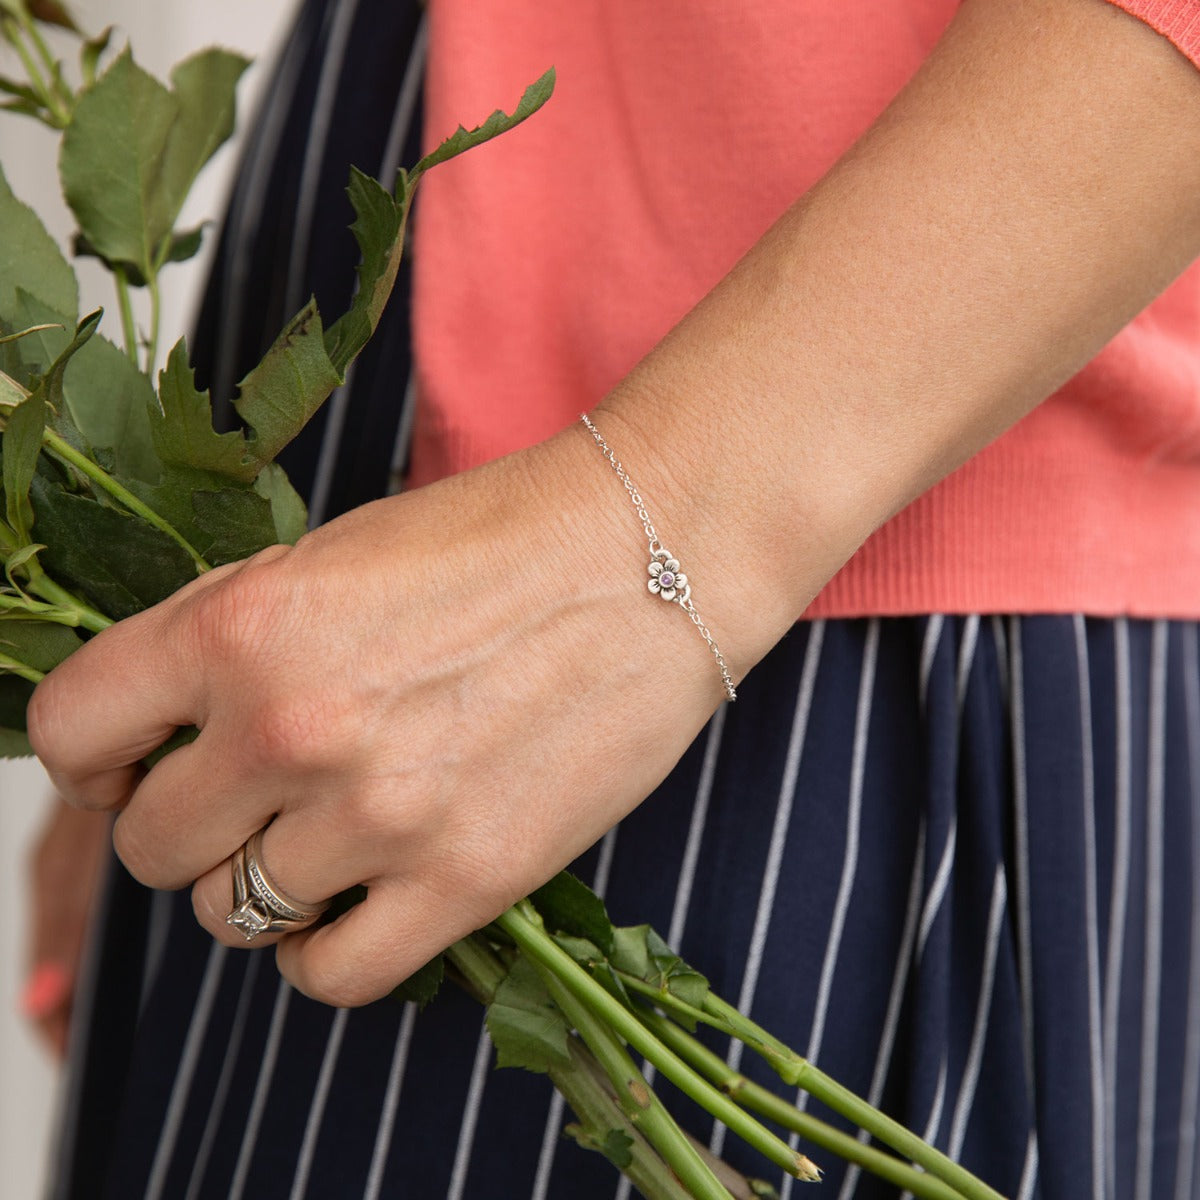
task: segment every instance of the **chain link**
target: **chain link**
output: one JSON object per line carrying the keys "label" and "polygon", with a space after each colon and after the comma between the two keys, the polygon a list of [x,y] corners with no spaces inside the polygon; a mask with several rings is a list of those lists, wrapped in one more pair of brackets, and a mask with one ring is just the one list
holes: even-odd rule
{"label": "chain link", "polygon": [[[649,516],[644,502],[637,488],[600,432],[586,414],[581,414],[581,420],[612,467],[628,494],[644,527],[648,543],[651,560],[664,560],[674,558],[663,545]],[[701,618],[692,601],[690,585],[685,585],[672,602],[677,604],[684,610],[708,646],[718,666],[727,698],[732,702],[738,698],[728,667],[711,633]]]}

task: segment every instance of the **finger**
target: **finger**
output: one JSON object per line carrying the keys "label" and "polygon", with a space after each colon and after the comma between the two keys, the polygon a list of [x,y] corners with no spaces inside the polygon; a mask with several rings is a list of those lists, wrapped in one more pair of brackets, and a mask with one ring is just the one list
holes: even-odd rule
{"label": "finger", "polygon": [[403,880],[390,880],[372,888],[366,900],[343,914],[334,922],[284,937],[276,947],[277,965],[284,978],[306,996],[337,1007],[355,1007],[382,998],[448,946],[487,922],[488,917],[476,919],[462,910],[448,912],[444,900],[435,906],[426,893]]}
{"label": "finger", "polygon": [[[275,890],[303,905],[318,905],[358,884],[370,884],[378,877],[384,856],[369,843],[350,835],[336,805],[329,805],[300,812],[283,812],[264,832],[259,852],[259,864]],[[197,880],[193,888],[193,908],[200,923],[219,941],[228,946],[246,946],[246,939],[239,929],[227,922],[234,907],[233,861],[227,860]],[[268,946],[291,933],[263,933],[253,939],[254,947]]]}
{"label": "finger", "polygon": [[273,778],[251,775],[233,765],[230,756],[216,752],[217,736],[206,728],[195,741],[166,754],[142,779],[113,826],[113,846],[128,871],[143,884],[168,891],[190,884],[226,860],[256,831],[266,825],[280,808],[280,792]]}
{"label": "finger", "polygon": [[205,696],[202,647],[184,619],[201,596],[246,569],[249,564],[271,556],[265,555],[215,569],[189,584],[162,603],[122,621],[92,638],[46,677],[36,688],[27,709],[29,738],[63,797],[76,808],[109,809],[120,807],[132,792],[141,772],[136,764],[182,726],[205,723]]}
{"label": "finger", "polygon": [[187,670],[176,643],[169,635],[169,615],[154,608],[115,625],[92,639],[47,676],[35,690],[28,707],[29,736],[35,750],[63,798],[76,807],[111,810],[125,803],[140,777],[139,761],[169,738],[178,727],[195,723],[201,714],[197,672]]}

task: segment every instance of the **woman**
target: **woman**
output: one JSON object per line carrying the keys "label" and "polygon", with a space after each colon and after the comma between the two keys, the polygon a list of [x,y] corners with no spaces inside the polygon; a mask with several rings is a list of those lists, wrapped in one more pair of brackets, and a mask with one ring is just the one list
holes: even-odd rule
{"label": "woman", "polygon": [[[754,1016],[1013,1196],[1190,1196],[1200,1051],[1196,990],[1196,648],[1200,563],[1195,269],[1133,320],[1200,253],[1200,25],[1191,6],[1154,0],[819,6],[805,17],[764,0],[734,15],[723,6],[500,10],[432,6],[425,125],[433,140],[556,63],[561,82],[554,104],[519,133],[429,177],[417,222],[415,435],[408,494],[350,509],[391,464],[387,421],[405,385],[392,333],[327,418],[309,473],[319,527],[298,545],[216,573],[95,640],[40,687],[30,713],[33,742],[72,804],[118,812],[116,852],[143,884],[193,891],[162,917],[125,883],[111,891],[66,1191],[127,1195],[609,1195],[617,1187],[607,1164],[556,1147],[560,1116],[535,1078],[488,1074],[477,1013],[444,999],[420,1017],[379,999],[413,970],[621,825],[588,865],[619,920],[649,919]],[[216,393],[229,393],[247,304],[282,317],[313,287],[321,300],[334,153],[382,162],[404,136],[369,81],[408,19],[365,2],[307,5],[278,90],[227,229],[222,298],[207,314]],[[273,937],[281,980],[260,954],[236,956],[231,858],[267,823],[260,855],[281,890],[307,903],[366,882],[368,900],[333,924]],[[181,723],[202,735],[143,776],[135,764]],[[662,570],[686,572],[704,636],[666,597]],[[886,1190],[827,1160],[827,1190],[869,1198]],[[753,1174],[764,1168],[714,1131],[712,1143]],[[237,235],[257,224],[256,260]],[[589,407],[599,442],[572,417]]]}

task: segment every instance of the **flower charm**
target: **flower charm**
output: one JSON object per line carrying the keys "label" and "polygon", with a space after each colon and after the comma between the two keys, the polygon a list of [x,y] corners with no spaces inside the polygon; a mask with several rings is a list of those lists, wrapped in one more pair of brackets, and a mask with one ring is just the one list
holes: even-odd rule
{"label": "flower charm", "polygon": [[648,583],[649,591],[668,601],[672,601],[687,588],[687,577],[679,571],[680,565],[678,561],[669,557],[664,560],[655,559],[651,561],[648,568],[651,578]]}

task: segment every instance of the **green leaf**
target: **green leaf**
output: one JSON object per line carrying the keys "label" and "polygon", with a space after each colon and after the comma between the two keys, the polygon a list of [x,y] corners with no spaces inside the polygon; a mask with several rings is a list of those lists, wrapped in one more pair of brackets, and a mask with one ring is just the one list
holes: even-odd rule
{"label": "green leaf", "polygon": [[694,1007],[702,1008],[709,991],[708,980],[681,959],[648,924],[632,927],[619,927],[614,930],[613,950],[609,960],[616,969],[626,972]]}
{"label": "green leaf", "polygon": [[136,66],[127,48],[101,77],[81,94],[61,144],[60,171],[64,194],[86,239],[105,260],[134,263],[145,279],[153,273],[156,250],[171,231],[173,216],[164,198],[161,181],[168,136],[180,110],[177,98],[154,78]]}
{"label": "green leaf", "polygon": [[41,393],[36,393],[9,412],[2,439],[3,461],[3,479],[7,521],[22,545],[29,543],[34,519],[34,511],[29,499],[29,492],[36,470],[46,418],[46,405]]}
{"label": "green leaf", "polygon": [[15,676],[0,674],[0,728],[11,731],[24,731],[26,727],[26,706],[35,686],[27,680]]}
{"label": "green leaf", "polygon": [[29,86],[0,75],[0,92],[13,96],[40,107],[41,103],[39,93]]}
{"label": "green leaf", "polygon": [[550,68],[537,80],[526,88],[516,108],[511,115],[497,109],[482,125],[470,130],[460,127],[429,154],[422,158],[408,174],[409,184],[414,185],[421,174],[433,167],[457,156],[472,148],[490,140],[520,124],[544,105],[553,93],[556,78],[554,68]]}
{"label": "green leaf", "polygon": [[33,751],[26,733],[22,730],[0,727],[0,759],[7,759],[33,756]]}
{"label": "green leaf", "polygon": [[192,510],[191,520],[170,521],[211,564],[218,565],[243,559],[276,542],[276,531],[270,502],[251,488],[227,487],[217,491],[195,490],[190,495]]}
{"label": "green leaf", "polygon": [[325,336],[325,345],[335,369],[341,376],[373,334],[394,285],[402,255],[409,192],[395,199],[375,180],[353,167],[347,192],[357,217],[350,228],[360,248],[361,260],[358,270],[358,287],[350,309],[330,327]]}
{"label": "green leaf", "polygon": [[83,82],[85,86],[89,86],[95,82],[96,75],[100,60],[109,44],[113,30],[113,26],[108,26],[94,36],[85,40],[80,49],[80,69]]}
{"label": "green leaf", "polygon": [[17,658],[40,672],[49,672],[83,644],[81,639],[71,628],[50,621],[13,618],[2,618],[0,622],[0,652]]}
{"label": "green leaf", "polygon": [[152,411],[151,424],[155,447],[162,461],[170,466],[207,472],[249,485],[308,421],[340,381],[325,351],[320,316],[312,299],[288,325],[256,367],[242,380],[235,407],[250,429],[249,437],[237,431],[219,434],[212,429],[210,396],[196,390],[182,340],[172,351],[160,380],[160,407]]}
{"label": "green leaf", "polygon": [[221,49],[206,49],[174,66],[171,76],[177,107],[177,116],[168,136],[162,167],[162,200],[167,216],[168,229],[173,227],[195,178],[214,153],[232,134],[235,122],[237,82],[250,64],[248,59]]}
{"label": "green leaf", "polygon": [[76,327],[74,335],[68,343],[59,353],[38,384],[34,394],[41,395],[54,411],[58,409],[64,404],[64,381],[66,372],[73,357],[86,346],[93,336],[102,316],[102,310],[97,310],[84,317]]}
{"label": "green leaf", "polygon": [[608,1130],[602,1142],[597,1143],[596,1148],[619,1169],[623,1171],[633,1163],[632,1149],[634,1143],[633,1138],[623,1130],[618,1128]]}
{"label": "green leaf", "polygon": [[68,492],[40,472],[31,485],[31,496],[36,513],[39,538],[48,547],[39,555],[44,569],[60,584],[82,595],[104,613],[118,620],[159,602],[195,577],[195,567],[189,555],[165,534],[146,523],[88,497]]}
{"label": "green leaf", "polygon": [[74,273],[54,241],[32,209],[16,199],[0,169],[0,319],[10,330],[39,322],[21,321],[19,315],[18,291],[23,290],[37,301],[44,311],[55,315],[49,319],[61,321],[69,327],[75,324],[78,306],[78,292]]}
{"label": "green leaf", "polygon": [[[145,287],[147,282],[138,264],[127,261],[112,261],[101,255],[82,233],[75,233],[72,243],[72,251],[75,257],[95,257],[113,272],[122,271],[129,285],[135,287]],[[165,250],[160,246],[157,253],[164,264],[185,261],[197,254],[203,242],[204,223],[189,230],[170,234]]]}
{"label": "green leaf", "polygon": [[314,299],[310,301],[282,332],[264,357],[241,382],[235,408],[252,431],[246,442],[248,456],[241,478],[250,480],[288,444],[341,382],[341,377],[326,352],[320,315]]}
{"label": "green leaf", "polygon": [[419,1008],[423,1008],[434,999],[444,978],[444,957],[439,954],[398,986],[392,993],[394,998],[403,1002],[408,1001],[416,1003]]}
{"label": "green leaf", "polygon": [[[160,480],[162,468],[154,449],[151,427],[151,411],[156,402],[151,380],[113,343],[98,335],[93,337],[74,356],[67,367],[63,382],[65,413],[86,442],[109,459],[108,470],[124,483],[139,481],[151,484]],[[52,421],[53,426],[71,442],[71,434],[61,421]]]}
{"label": "green leaf", "polygon": [[596,945],[606,956],[612,952],[614,930],[602,900],[575,876],[563,870],[529,897],[541,914],[547,930],[553,933],[586,939]]}
{"label": "green leaf", "polygon": [[552,1001],[535,968],[525,958],[517,958],[488,1008],[486,1020],[487,1028],[497,1052],[497,1065],[501,1067],[519,1067],[543,1074],[553,1067],[569,1065],[568,1040],[570,1029],[565,1017]]}
{"label": "green leaf", "polygon": [[374,332],[394,284],[403,252],[406,218],[416,185],[425,171],[515,127],[539,109],[553,93],[555,74],[552,68],[526,90],[511,116],[497,109],[482,125],[469,131],[461,127],[409,172],[399,171],[392,196],[376,181],[353,168],[347,190],[357,218],[351,228],[363,256],[358,273],[358,288],[350,309],[330,327],[325,337],[330,360],[341,376]]}
{"label": "green leaf", "polygon": [[275,531],[275,540],[281,543],[294,544],[307,530],[307,510],[303,500],[291,484],[282,468],[277,463],[272,463],[263,469],[254,484],[255,491],[269,501]]}
{"label": "green leaf", "polygon": [[186,344],[182,338],[173,348],[159,377],[159,404],[149,409],[152,440],[160,460],[165,464],[246,480],[253,479],[254,469],[247,466],[245,437],[238,431],[216,434],[212,424],[212,409],[209,393],[196,391],[193,372],[188,361]]}
{"label": "green leaf", "polygon": [[11,99],[0,104],[0,110],[41,119],[44,109],[40,103],[24,99]]}
{"label": "green leaf", "polygon": [[0,319],[0,324],[9,329],[23,328],[31,331],[5,352],[6,367],[16,380],[32,390],[70,342],[76,319],[60,313],[40,301],[23,287],[18,287],[8,315]]}
{"label": "green leaf", "polygon": [[186,261],[195,256],[201,250],[207,221],[189,230],[177,231],[172,234],[164,259],[164,263],[178,263]]}

